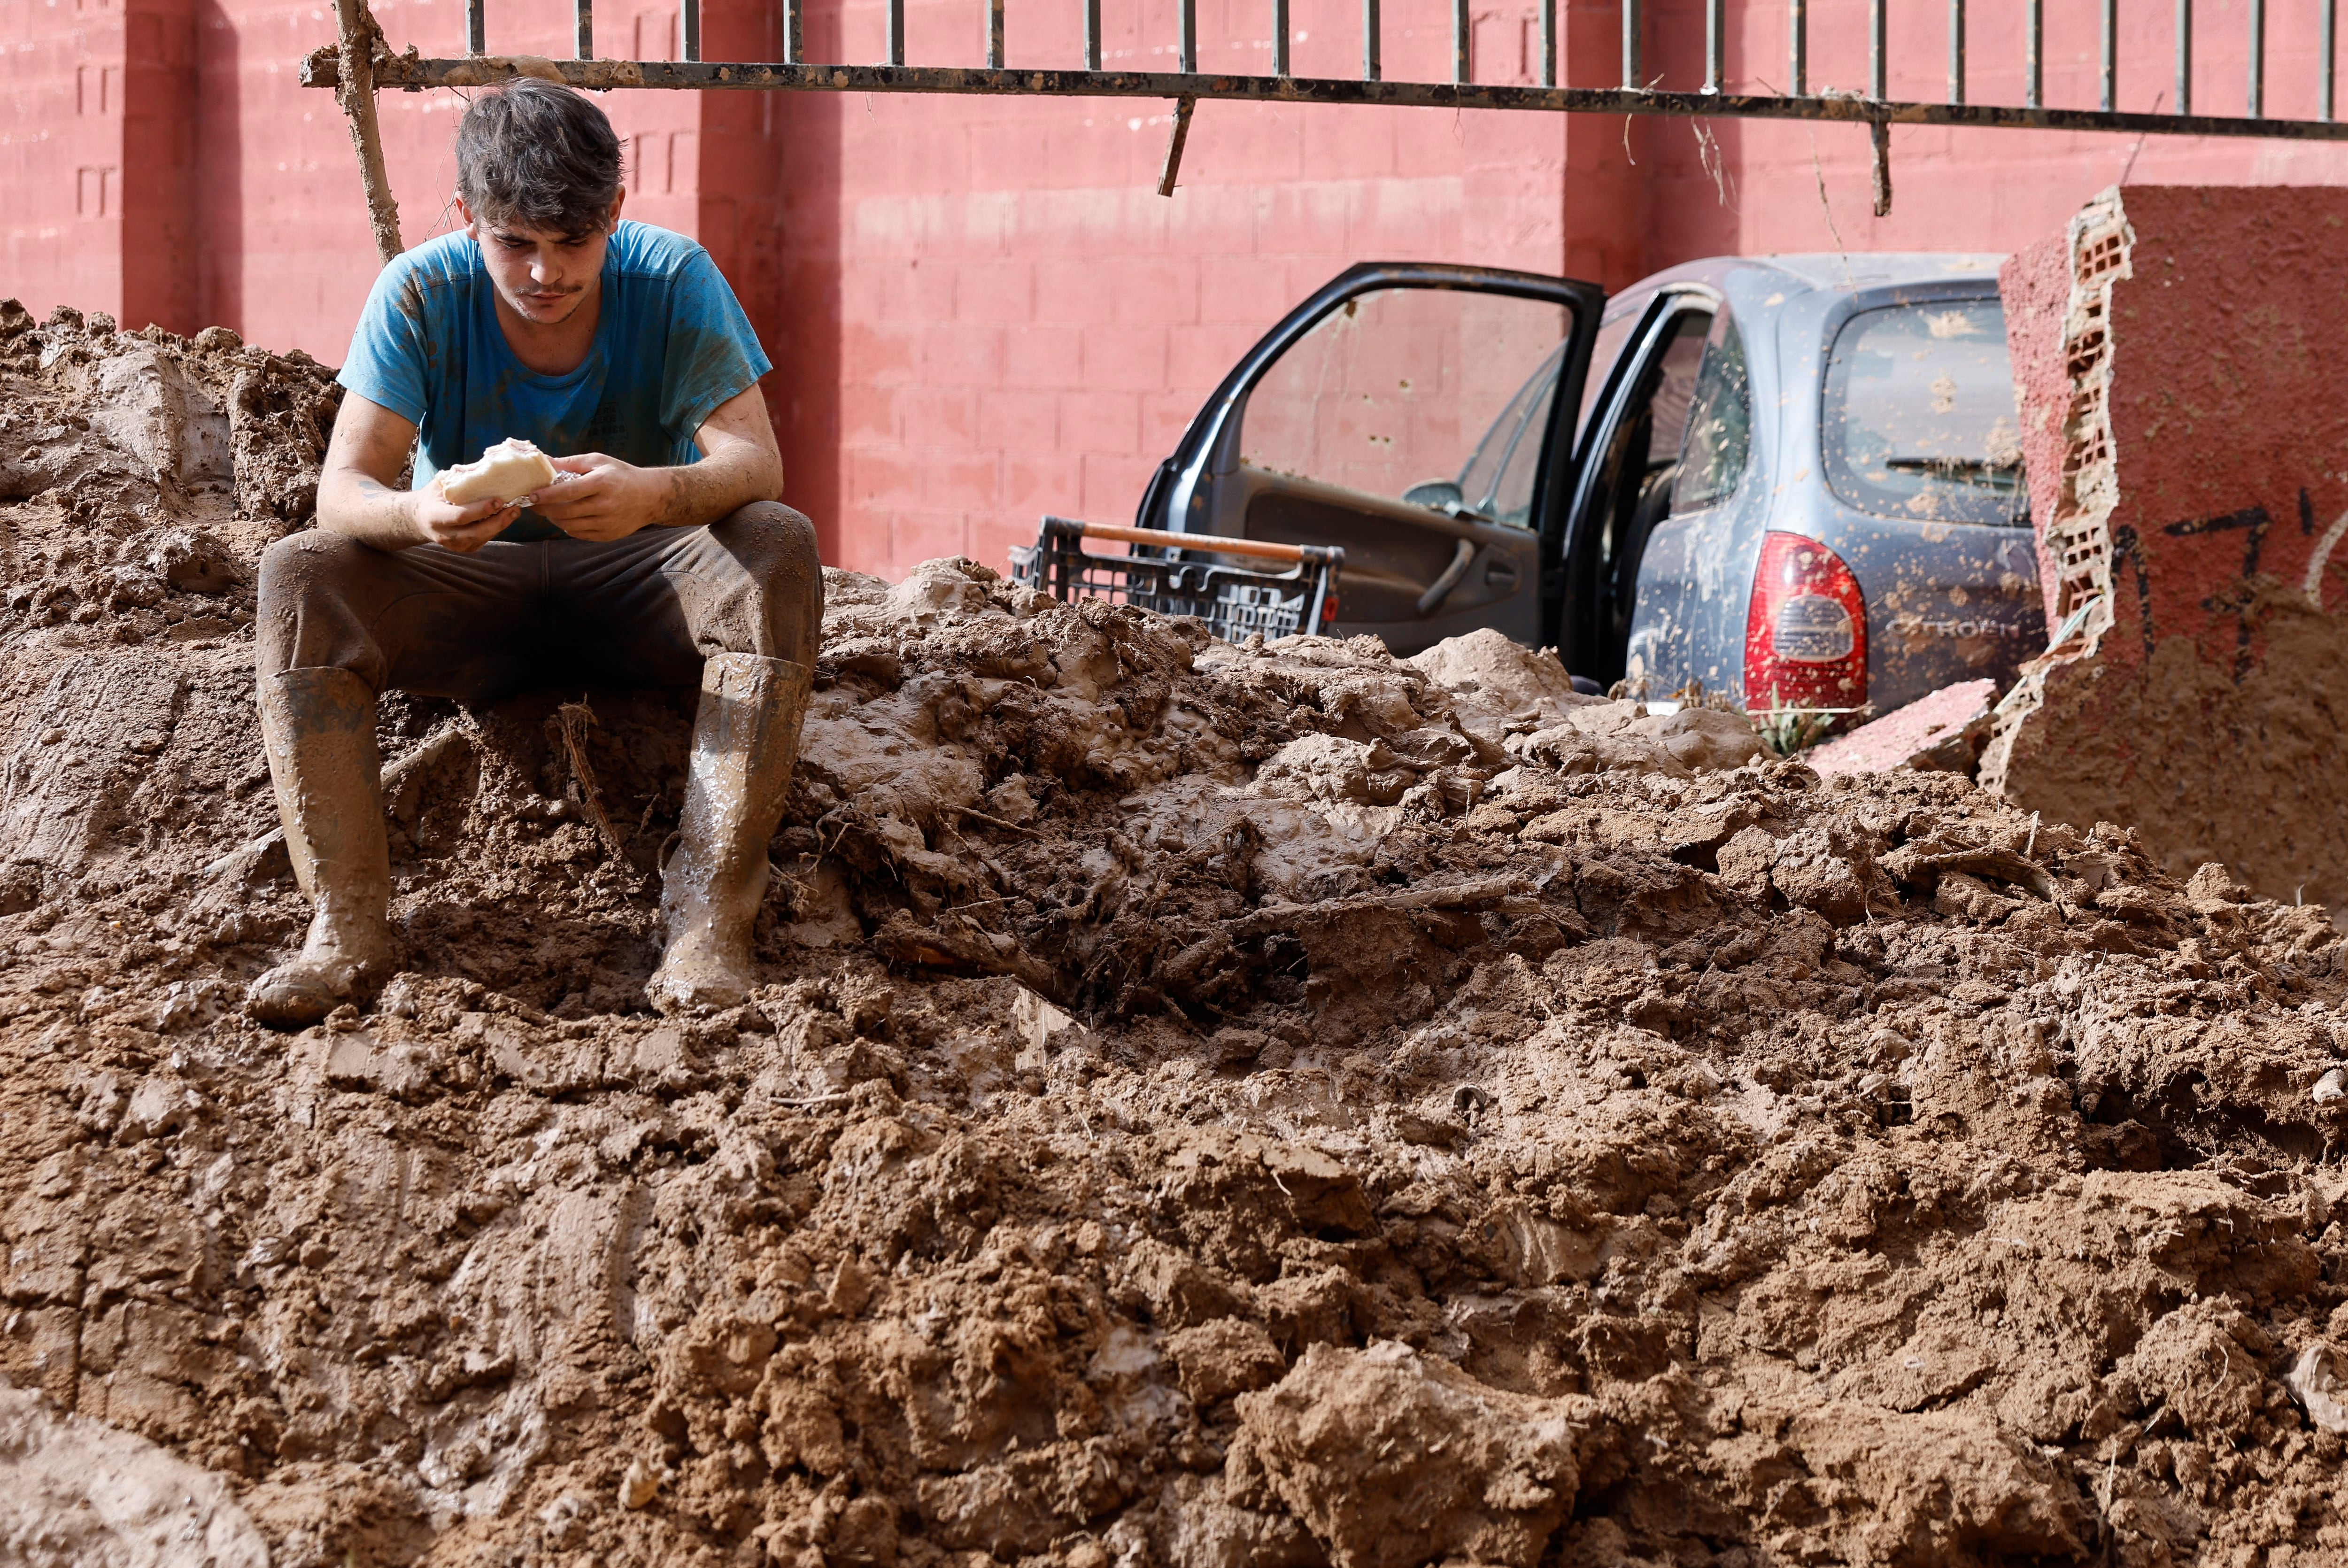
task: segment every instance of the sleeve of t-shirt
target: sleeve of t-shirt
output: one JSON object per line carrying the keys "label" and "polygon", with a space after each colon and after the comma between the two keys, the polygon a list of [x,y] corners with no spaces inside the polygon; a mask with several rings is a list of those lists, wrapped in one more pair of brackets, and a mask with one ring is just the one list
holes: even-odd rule
{"label": "sleeve of t-shirt", "polygon": [[342,387],[420,426],[427,411],[427,346],[424,329],[425,304],[413,265],[396,260],[379,273],[357,323],[350,350],[337,378]]}
{"label": "sleeve of t-shirt", "polygon": [[716,408],[751,387],[772,366],[736,295],[707,252],[696,246],[675,273],[671,288],[666,381],[662,393],[661,422],[680,446],[687,445]]}

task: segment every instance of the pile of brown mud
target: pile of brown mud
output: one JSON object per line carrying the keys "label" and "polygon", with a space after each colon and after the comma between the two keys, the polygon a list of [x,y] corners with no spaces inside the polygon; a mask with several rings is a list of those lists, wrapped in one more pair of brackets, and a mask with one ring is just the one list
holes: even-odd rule
{"label": "pile of brown mud", "polygon": [[[9,591],[0,640],[0,1118],[5,1307],[0,1367],[0,1556],[41,1563],[1127,1564],[2284,1563],[2348,1552],[2334,1344],[2348,1351],[2341,940],[2321,911],[2256,903],[2213,868],[2178,885],[2120,827],[2035,821],[1948,774],[1821,779],[1802,763],[1759,760],[1742,720],[1575,698],[1553,662],[1475,640],[1409,662],[1324,638],[1238,648],[1131,609],[1045,601],[969,562],[930,562],[901,584],[831,573],[822,667],[759,942],[768,984],[727,1015],[664,1022],[646,1011],[658,856],[681,802],[685,699],[568,691],[484,708],[386,703],[396,903],[410,964],[371,1011],[287,1037],[242,1017],[240,988],[300,934],[248,698],[254,555],[294,520],[237,492],[303,483],[332,394],[306,363],[18,320],[0,377]],[[229,456],[156,461],[121,410],[154,387],[181,431],[226,428]],[[236,446],[240,386],[297,428],[292,444]]]}

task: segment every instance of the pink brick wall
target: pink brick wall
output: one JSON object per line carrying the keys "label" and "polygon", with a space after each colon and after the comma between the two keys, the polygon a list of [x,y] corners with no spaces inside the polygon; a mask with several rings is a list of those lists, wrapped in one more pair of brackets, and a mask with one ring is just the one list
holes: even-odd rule
{"label": "pink brick wall", "polygon": [[[208,0],[202,24],[198,135],[205,231],[202,313],[274,347],[301,347],[331,362],[338,361],[376,267],[348,135],[332,94],[298,87],[294,69],[304,53],[333,38],[332,9],[283,0]],[[453,92],[382,94],[379,102],[388,169],[407,243],[417,243],[451,227],[454,167],[450,145],[464,102]],[[604,103],[637,165],[629,214],[691,231],[697,227],[697,106],[685,96],[645,93],[608,96]],[[569,54],[571,8],[558,0],[491,0],[489,46],[505,52]],[[463,53],[463,7],[457,0],[385,0],[375,8],[388,36],[436,55]],[[634,42],[641,26],[648,44],[666,54],[671,7],[648,0],[599,7],[598,38]]]}
{"label": "pink brick wall", "polygon": [[123,301],[122,244],[123,98],[127,16],[119,0],[0,0],[0,292],[21,294],[39,310],[69,295],[100,308],[114,308]]}
{"label": "pink brick wall", "polygon": [[[1229,363],[1293,300],[1356,259],[1459,259],[1590,277],[1616,287],[1670,262],[1726,251],[2007,248],[2043,233],[2134,161],[2135,180],[2330,183],[2348,168],[2340,150],[2295,143],[2145,143],[2127,138],[1903,129],[1894,132],[1899,204],[1889,220],[1869,215],[1866,133],[1853,127],[1713,122],[1708,150],[1687,122],[1425,110],[1201,105],[1176,197],[1154,194],[1171,107],[1162,102],[636,92],[602,99],[632,149],[631,213],[701,237],[734,280],[779,367],[767,387],[787,457],[788,497],[819,520],[829,560],[889,572],[946,550],[996,562],[1049,511],[1127,521],[1150,469]],[[0,0],[0,287],[39,311],[64,301],[181,327],[220,319],[257,340],[338,359],[375,267],[347,138],[330,95],[294,86],[295,62],[333,34],[330,9],[302,0]],[[386,149],[409,243],[443,231],[457,93],[385,96]],[[1531,80],[1538,36],[1529,0],[1474,0],[1474,66],[1478,80]],[[1350,75],[1360,65],[1357,0],[1292,0],[1295,69]],[[1448,8],[1433,0],[1387,0],[1386,75],[1448,76]],[[1810,0],[1813,86],[1862,87],[1866,0]],[[1972,41],[1976,99],[2018,100],[2020,0],[1976,0]],[[973,63],[983,49],[977,0],[908,0],[909,56],[918,63]],[[2203,0],[2199,107],[2230,113],[2241,105],[2240,0]],[[1202,68],[1268,69],[1268,3],[1207,3],[1200,13]],[[1076,64],[1079,8],[1070,0],[1013,0],[1007,47],[1013,66]],[[1107,3],[1107,65],[1171,68],[1174,0]],[[1783,0],[1731,10],[1730,87],[1784,86]],[[1893,92],[1938,97],[1945,49],[1939,6],[1893,8]],[[1611,84],[1619,75],[1618,13],[1612,4],[1562,5],[1565,78]],[[2168,91],[2168,9],[2132,6],[2123,50],[2122,106],[2150,108]],[[1648,70],[1667,87],[1701,79],[1700,0],[1652,0]],[[2270,113],[2312,112],[2311,17],[2280,7],[2271,16]],[[2049,99],[2089,102],[2096,45],[2091,11],[2048,7]],[[808,16],[808,57],[879,58],[881,0],[824,0]],[[561,0],[490,0],[491,50],[568,54],[570,12]],[[672,0],[606,0],[598,15],[601,53],[664,57],[675,48]],[[778,5],[706,0],[706,57],[778,58]],[[377,9],[394,46],[460,52],[459,0],[385,0]],[[140,75],[140,124],[88,96],[127,67]],[[126,2],[154,23],[134,51]],[[124,187],[125,166],[173,171]]]}

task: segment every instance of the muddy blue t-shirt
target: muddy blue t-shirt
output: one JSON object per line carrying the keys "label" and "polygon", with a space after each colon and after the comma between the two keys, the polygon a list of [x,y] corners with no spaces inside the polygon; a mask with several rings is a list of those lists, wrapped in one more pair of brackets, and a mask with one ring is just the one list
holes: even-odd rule
{"label": "muddy blue t-shirt", "polygon": [[[694,437],[714,409],[750,387],[771,366],[736,296],[705,249],[685,236],[624,220],[613,229],[601,273],[601,311],[593,345],[581,366],[559,377],[531,373],[513,356],[497,319],[494,286],[474,239],[463,232],[444,235],[404,253],[384,268],[369,296],[338,379],[345,388],[412,421],[419,430],[412,485],[420,489],[443,469],[479,459],[486,448],[511,436],[530,440],[553,457],[601,452],[637,466],[679,466],[698,460]],[[508,541],[561,537],[561,530],[528,512],[498,537]]]}

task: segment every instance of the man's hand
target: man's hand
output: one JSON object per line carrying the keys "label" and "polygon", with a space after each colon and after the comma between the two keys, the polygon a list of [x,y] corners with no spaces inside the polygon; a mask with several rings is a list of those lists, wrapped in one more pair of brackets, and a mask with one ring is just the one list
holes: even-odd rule
{"label": "man's hand", "polygon": [[435,485],[417,490],[395,490],[390,485],[412,459],[417,428],[403,418],[355,393],[345,396],[336,421],[318,486],[318,524],[387,552],[436,543],[460,553],[475,552],[516,520],[529,497],[504,503],[490,498],[461,506],[446,501]]}
{"label": "man's hand", "polygon": [[343,400],[322,472],[317,499],[318,524],[387,552],[436,543],[462,553],[476,552],[513,522],[526,506],[574,538],[602,542],[623,539],[648,526],[693,526],[716,522],[748,502],[780,497],[782,467],[760,392],[755,384],[712,412],[695,435],[701,460],[676,467],[639,468],[602,453],[551,459],[561,477],[536,495],[504,503],[486,500],[458,508],[432,490],[401,491],[390,488],[413,456],[417,430],[412,422],[354,392]]}
{"label": "man's hand", "polygon": [[517,520],[527,497],[507,503],[490,498],[460,506],[441,499],[436,488],[411,493],[410,503],[415,543],[438,544],[458,553],[473,553]]}
{"label": "man's hand", "polygon": [[551,459],[561,478],[532,497],[536,514],[574,538],[602,542],[625,538],[645,527],[672,521],[666,514],[674,509],[675,469],[639,468],[602,453]]}

